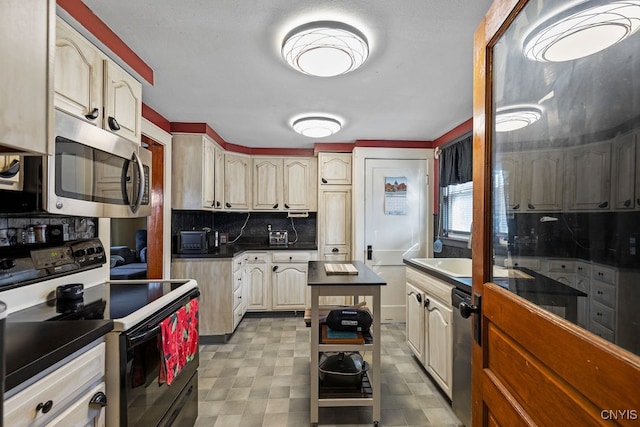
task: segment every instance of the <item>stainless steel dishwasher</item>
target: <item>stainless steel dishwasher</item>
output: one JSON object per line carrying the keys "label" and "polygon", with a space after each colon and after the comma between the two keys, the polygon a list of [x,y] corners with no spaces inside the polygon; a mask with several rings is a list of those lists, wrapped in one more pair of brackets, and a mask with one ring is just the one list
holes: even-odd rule
{"label": "stainless steel dishwasher", "polygon": [[471,427],[471,342],[472,338],[471,334],[472,324],[471,318],[464,318],[461,314],[459,308],[461,303],[464,302],[470,306],[472,305],[471,297],[470,293],[465,292],[455,287],[452,291],[453,320],[452,324],[453,330],[453,361],[452,408],[457,416],[467,427]]}

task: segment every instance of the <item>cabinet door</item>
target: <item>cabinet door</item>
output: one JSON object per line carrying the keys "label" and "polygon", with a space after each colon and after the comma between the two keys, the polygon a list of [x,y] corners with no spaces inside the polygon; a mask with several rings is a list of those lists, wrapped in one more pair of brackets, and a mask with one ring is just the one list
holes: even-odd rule
{"label": "cabinet door", "polygon": [[94,397],[100,394],[105,394],[105,384],[101,383],[80,397],[77,401],[49,423],[48,422],[47,427],[64,427],[73,426],[96,427],[105,427],[105,408],[97,404],[90,402]]}
{"label": "cabinet door", "polygon": [[253,168],[252,174],[253,176],[253,209],[260,210],[270,210],[283,209],[282,186],[283,177],[282,176],[282,159],[278,158],[252,158]]}
{"label": "cabinet door", "polygon": [[248,310],[268,310],[268,275],[266,271],[266,264],[248,264],[246,268],[247,274],[248,302]]}
{"label": "cabinet door", "polygon": [[224,209],[225,178],[225,152],[220,148],[216,146],[215,148],[214,173],[214,199],[215,197],[214,206],[215,209]]}
{"label": "cabinet door", "polygon": [[215,146],[210,142],[205,140],[203,143],[203,149],[202,186],[202,207],[211,209],[214,205],[215,191],[214,193],[215,165]]}
{"label": "cabinet door", "polygon": [[408,345],[419,360],[424,360],[423,346],[425,321],[425,312],[423,304],[424,302],[424,294],[420,289],[406,282],[406,339]]}
{"label": "cabinet door", "polygon": [[273,302],[272,307],[274,310],[283,309],[304,309],[307,301],[307,264],[277,264],[273,266],[272,281]]}
{"label": "cabinet door", "polygon": [[425,294],[429,301],[425,309],[425,346],[424,350],[425,362],[425,368],[448,396],[451,397],[452,370],[452,328],[451,324],[452,316],[452,308],[443,304],[428,294]]}
{"label": "cabinet door", "polygon": [[285,158],[283,163],[284,183],[284,208],[287,210],[316,210],[317,206],[317,191],[316,178],[317,164],[315,158],[304,158]]}
{"label": "cabinet door", "polygon": [[109,60],[105,60],[104,92],[105,100],[104,98],[105,114],[103,127],[123,137],[138,143],[141,141],[141,129],[142,85],[125,71],[117,65]]}
{"label": "cabinet door", "polygon": [[499,164],[499,169],[501,173],[500,177],[504,186],[504,191],[506,199],[507,209],[511,211],[522,211],[526,209],[522,206],[521,194],[522,194],[522,153],[505,153],[500,155]]}
{"label": "cabinet door", "polygon": [[575,287],[578,290],[583,292],[588,295],[585,297],[577,297],[577,321],[578,325],[586,329],[589,327],[589,315],[590,299],[589,295],[590,291],[590,279],[583,277],[578,277]]}
{"label": "cabinet door", "polygon": [[568,154],[568,163],[567,170],[569,179],[568,194],[568,208],[574,210],[594,209],[603,210],[610,208],[610,163],[611,143],[605,143],[585,146],[570,150]]}
{"label": "cabinet door", "polygon": [[348,187],[330,187],[320,189],[319,204],[318,226],[319,236],[319,247],[322,258],[326,260],[340,258],[341,255],[350,253],[351,245],[351,189]]}
{"label": "cabinet door", "polygon": [[56,27],[55,69],[54,76],[54,103],[56,107],[84,120],[102,127],[103,99],[103,56],[101,52],[58,17]]}
{"label": "cabinet door", "polygon": [[225,195],[224,200],[225,208],[234,210],[238,209],[247,210],[251,207],[251,170],[249,157],[235,154],[225,153]]}
{"label": "cabinet door", "polygon": [[352,158],[351,153],[318,153],[318,164],[320,185],[350,185],[351,183]]}
{"label": "cabinet door", "polygon": [[53,118],[52,102],[55,10],[56,2],[52,0],[2,0],[0,4],[0,55],[3,64],[1,76],[3,81],[0,93],[0,104],[2,108],[0,115],[0,144],[8,151],[47,155],[53,154],[52,122]]}
{"label": "cabinet door", "polygon": [[611,190],[613,209],[632,209],[636,207],[635,187],[636,163],[636,142],[634,133],[628,133],[617,138],[615,142],[612,146],[612,185]]}
{"label": "cabinet door", "polygon": [[524,157],[524,166],[523,191],[522,195],[524,204],[524,209],[528,211],[548,211],[561,210],[563,206],[562,201],[563,179],[563,153],[559,151],[550,151],[548,152],[539,152],[527,153]]}

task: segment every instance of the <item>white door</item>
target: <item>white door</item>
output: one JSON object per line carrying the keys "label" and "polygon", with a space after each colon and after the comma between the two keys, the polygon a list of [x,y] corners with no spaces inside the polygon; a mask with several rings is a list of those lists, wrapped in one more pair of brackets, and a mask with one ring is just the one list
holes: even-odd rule
{"label": "white door", "polygon": [[405,308],[405,265],[402,258],[424,257],[426,253],[425,234],[427,203],[427,193],[426,162],[422,160],[407,160],[365,159],[365,222],[364,227],[365,263],[387,281],[387,285],[381,289],[381,316],[383,322],[402,322],[406,321]]}

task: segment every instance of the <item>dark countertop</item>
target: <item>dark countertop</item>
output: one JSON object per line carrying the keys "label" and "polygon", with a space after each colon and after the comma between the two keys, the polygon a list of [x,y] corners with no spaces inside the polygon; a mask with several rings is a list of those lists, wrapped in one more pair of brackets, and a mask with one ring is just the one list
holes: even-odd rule
{"label": "dark countertop", "polygon": [[183,259],[206,258],[232,258],[246,251],[263,251],[286,250],[295,251],[293,250],[313,251],[317,250],[317,243],[298,243],[290,244],[287,246],[271,246],[267,244],[255,243],[243,243],[241,244],[226,244],[214,249],[208,253],[202,254],[198,253],[194,254],[172,254],[172,259],[185,258]]}
{"label": "dark countertop", "polygon": [[[382,285],[386,285],[385,281],[368,267],[360,261],[310,261],[308,269],[308,286],[336,285],[355,286]],[[340,274],[334,275],[327,275],[324,268],[324,264],[351,264],[357,268],[359,274],[355,275]]]}
{"label": "dark countertop", "polygon": [[113,320],[90,320],[35,322],[12,322],[10,314],[7,318],[4,341],[6,374],[5,381],[5,390],[10,390],[31,378],[85,346],[100,338],[113,329]]}

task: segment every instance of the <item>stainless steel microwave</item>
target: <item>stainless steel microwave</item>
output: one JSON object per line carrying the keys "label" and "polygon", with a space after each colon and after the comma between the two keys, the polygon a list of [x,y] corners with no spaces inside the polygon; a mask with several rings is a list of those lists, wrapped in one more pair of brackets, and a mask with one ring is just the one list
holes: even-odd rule
{"label": "stainless steel microwave", "polygon": [[130,141],[56,109],[55,114],[55,154],[46,158],[46,173],[43,173],[43,188],[46,188],[45,209],[48,213],[111,218],[119,218],[149,216],[150,212],[150,202],[151,152]]}

